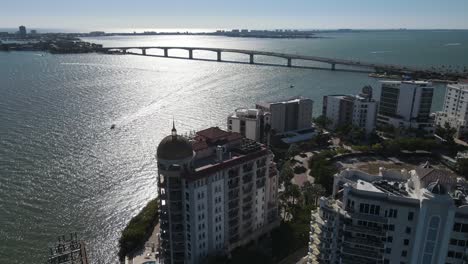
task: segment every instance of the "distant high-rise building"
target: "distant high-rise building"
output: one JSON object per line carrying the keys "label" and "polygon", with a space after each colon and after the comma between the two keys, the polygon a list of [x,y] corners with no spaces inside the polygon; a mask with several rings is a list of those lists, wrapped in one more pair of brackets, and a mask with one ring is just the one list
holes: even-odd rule
{"label": "distant high-rise building", "polygon": [[269,232],[279,224],[278,199],[278,173],[271,151],[261,144],[243,137],[237,133],[224,131],[216,127],[205,129],[188,138],[178,135],[174,126],[172,133],[161,141],[157,150],[158,174],[158,182],[160,202],[160,244],[163,264],[188,263],[205,263],[209,255],[228,254],[235,248],[246,244]]}
{"label": "distant high-rise building", "polygon": [[467,245],[468,241],[468,185],[465,179],[457,177],[449,172],[433,168],[427,165],[411,171],[401,171],[381,170],[379,175],[371,175],[361,171],[346,170],[334,176],[333,195],[328,198],[322,197],[318,209],[312,212],[309,252],[309,263],[331,264],[338,263],[369,263],[384,264],[397,263],[420,264],[465,263],[468,259]]}
{"label": "distant high-rise building", "polygon": [[269,131],[271,114],[260,109],[248,109],[242,108],[236,110],[233,114],[229,115],[227,122],[228,131],[236,132],[247,138],[260,142],[265,143],[267,142],[267,138]]}
{"label": "distant high-rise building", "polygon": [[257,103],[256,108],[264,111],[265,112],[270,112],[271,116],[270,122],[272,130],[277,133],[281,133],[308,128],[312,127],[312,121],[313,101],[310,99],[301,97],[297,97],[285,101],[264,103],[265,102]]}
{"label": "distant high-rise building", "polygon": [[27,34],[26,27],[22,25],[23,26],[19,26],[19,30],[18,34],[22,36],[26,36]]}
{"label": "distant high-rise building", "polygon": [[447,85],[445,96],[444,105],[442,111],[436,113],[436,119],[435,121],[438,126],[444,127],[446,123],[451,127],[456,129],[457,132],[455,136],[459,137],[463,135],[468,133],[468,83],[460,83],[456,84],[451,84]]}
{"label": "distant high-rise building", "polygon": [[34,34],[33,35],[37,34],[37,30],[30,30],[30,34]]}
{"label": "distant high-rise building", "polygon": [[433,90],[432,83],[424,81],[381,81],[382,86],[379,104],[379,110],[377,118],[377,125],[389,125],[398,128],[409,128],[420,129],[428,131],[433,131],[433,121],[430,117],[430,113],[432,104]]}
{"label": "distant high-rise building", "polygon": [[372,99],[372,87],[367,86],[362,89],[361,95],[334,95],[324,96],[323,101],[323,108],[322,115],[328,118],[331,122],[328,128],[335,129],[340,126],[351,125],[364,129],[365,133],[368,134],[375,130],[375,125],[377,110],[377,102]]}

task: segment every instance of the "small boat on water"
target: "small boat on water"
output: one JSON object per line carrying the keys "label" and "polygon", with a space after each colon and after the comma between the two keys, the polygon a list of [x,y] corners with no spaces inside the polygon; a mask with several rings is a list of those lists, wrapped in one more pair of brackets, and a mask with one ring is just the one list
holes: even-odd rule
{"label": "small boat on water", "polygon": [[294,85],[290,85],[289,89],[290,88],[294,88],[295,86]]}
{"label": "small boat on water", "polygon": [[114,124],[112,124],[110,128],[111,129],[113,129],[117,126]]}

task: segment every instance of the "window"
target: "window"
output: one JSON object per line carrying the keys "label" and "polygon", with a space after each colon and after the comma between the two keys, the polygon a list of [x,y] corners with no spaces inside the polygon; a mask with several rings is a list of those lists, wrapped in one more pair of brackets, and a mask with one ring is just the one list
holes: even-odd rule
{"label": "window", "polygon": [[451,245],[457,245],[457,239],[451,239],[450,242]]}
{"label": "window", "polygon": [[407,251],[405,250],[404,249],[401,253],[402,258],[403,257],[406,257],[407,255]]}
{"label": "window", "polygon": [[395,218],[397,218],[397,209],[390,209],[389,212],[388,217]]}
{"label": "window", "polygon": [[448,251],[447,257],[452,258],[454,257],[455,253],[454,251]]}
{"label": "window", "polygon": [[389,230],[392,231],[394,231],[394,225],[392,224],[389,225]]}
{"label": "window", "polygon": [[387,242],[391,242],[389,243],[393,242],[393,238],[394,237],[390,236],[387,238]]}
{"label": "window", "polygon": [[411,221],[413,220],[414,216],[414,212],[409,212],[408,215],[408,220]]}
{"label": "window", "polygon": [[426,263],[431,264],[432,262],[433,255],[434,249],[437,239],[439,226],[440,222],[440,218],[437,216],[432,216],[430,220],[426,235],[426,239],[424,247],[423,263]]}
{"label": "window", "polygon": [[409,245],[409,239],[404,239],[404,245]]}
{"label": "window", "polygon": [[465,247],[465,241],[463,240],[459,240],[458,242],[458,246],[463,247]]}
{"label": "window", "polygon": [[385,250],[386,254],[391,254],[391,248],[386,248]]}
{"label": "window", "polygon": [[406,227],[405,233],[406,232],[408,234],[412,233],[411,232],[411,228],[410,227]]}

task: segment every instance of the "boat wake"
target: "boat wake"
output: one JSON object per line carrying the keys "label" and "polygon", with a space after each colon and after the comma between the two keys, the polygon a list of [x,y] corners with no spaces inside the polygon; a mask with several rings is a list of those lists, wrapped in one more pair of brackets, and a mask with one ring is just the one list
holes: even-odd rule
{"label": "boat wake", "polygon": [[374,54],[381,54],[386,53],[390,53],[393,51],[373,51],[369,53]]}
{"label": "boat wake", "polygon": [[462,44],[460,43],[446,43],[448,44],[444,44],[444,46],[459,46]]}

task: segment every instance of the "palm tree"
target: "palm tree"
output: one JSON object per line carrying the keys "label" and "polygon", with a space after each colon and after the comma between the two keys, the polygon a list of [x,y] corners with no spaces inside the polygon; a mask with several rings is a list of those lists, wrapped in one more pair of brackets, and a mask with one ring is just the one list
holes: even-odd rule
{"label": "palm tree", "polygon": [[305,182],[301,189],[303,193],[304,197],[304,202],[307,204],[312,204],[317,207],[319,198],[325,195],[326,194],[326,190],[319,184],[313,184],[309,182]]}

